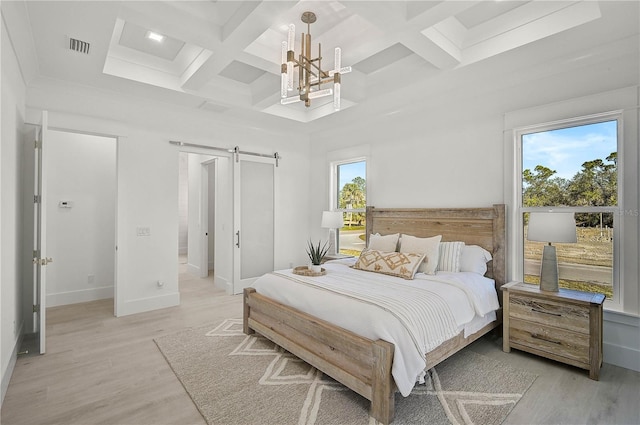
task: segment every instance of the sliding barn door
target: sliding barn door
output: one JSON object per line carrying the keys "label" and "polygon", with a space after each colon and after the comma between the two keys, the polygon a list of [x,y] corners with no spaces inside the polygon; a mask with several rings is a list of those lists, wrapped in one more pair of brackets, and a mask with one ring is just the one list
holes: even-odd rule
{"label": "sliding barn door", "polygon": [[234,177],[234,274],[233,283],[234,293],[240,293],[246,287],[252,284],[255,279],[268,272],[274,271],[274,212],[275,162],[274,158],[265,158],[240,154],[236,154],[233,167]]}

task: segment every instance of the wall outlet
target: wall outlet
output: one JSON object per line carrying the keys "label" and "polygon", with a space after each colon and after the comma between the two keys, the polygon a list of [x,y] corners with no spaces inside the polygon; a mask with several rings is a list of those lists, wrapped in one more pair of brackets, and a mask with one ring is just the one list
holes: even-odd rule
{"label": "wall outlet", "polygon": [[87,278],[87,283],[90,284],[90,285],[95,283],[95,275],[93,274],[89,274]]}

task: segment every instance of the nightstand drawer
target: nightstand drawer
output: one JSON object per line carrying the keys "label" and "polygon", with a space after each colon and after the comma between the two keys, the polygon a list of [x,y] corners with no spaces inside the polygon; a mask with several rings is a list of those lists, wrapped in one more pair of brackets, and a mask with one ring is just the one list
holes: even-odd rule
{"label": "nightstand drawer", "polygon": [[516,345],[542,351],[569,359],[587,365],[589,364],[589,352],[590,338],[588,334],[574,332],[545,325],[512,318],[509,325],[510,327],[509,333],[510,343],[517,348]]}
{"label": "nightstand drawer", "polygon": [[512,294],[509,299],[510,305],[510,317],[516,318],[545,325],[550,325],[555,327],[582,333],[588,333],[590,312],[588,306],[580,306],[569,304],[565,302],[557,302],[549,300],[542,300],[534,297]]}

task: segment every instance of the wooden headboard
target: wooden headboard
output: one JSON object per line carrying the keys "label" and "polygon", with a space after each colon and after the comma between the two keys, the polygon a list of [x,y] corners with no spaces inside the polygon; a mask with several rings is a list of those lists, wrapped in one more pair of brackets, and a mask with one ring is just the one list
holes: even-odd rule
{"label": "wooden headboard", "polygon": [[383,235],[396,233],[412,235],[418,237],[427,237],[442,235],[442,241],[462,241],[469,245],[478,245],[491,252],[493,259],[488,265],[486,276],[494,279],[499,300],[502,306],[502,292],[500,288],[506,281],[506,232],[505,217],[506,209],[504,204],[499,204],[486,208],[383,208],[367,207],[366,221],[367,239],[368,244],[370,234],[377,233]]}

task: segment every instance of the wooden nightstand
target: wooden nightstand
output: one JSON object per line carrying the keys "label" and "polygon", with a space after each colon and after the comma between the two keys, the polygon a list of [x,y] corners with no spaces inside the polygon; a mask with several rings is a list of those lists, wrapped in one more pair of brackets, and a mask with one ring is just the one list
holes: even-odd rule
{"label": "wooden nightstand", "polygon": [[558,292],[541,291],[538,286],[515,282],[501,286],[504,292],[503,303],[503,351],[508,352],[513,348],[589,370],[589,377],[598,381],[602,358],[603,303],[606,296],[602,294],[562,289]]}

